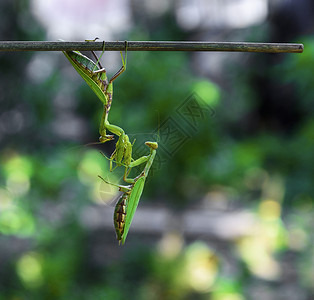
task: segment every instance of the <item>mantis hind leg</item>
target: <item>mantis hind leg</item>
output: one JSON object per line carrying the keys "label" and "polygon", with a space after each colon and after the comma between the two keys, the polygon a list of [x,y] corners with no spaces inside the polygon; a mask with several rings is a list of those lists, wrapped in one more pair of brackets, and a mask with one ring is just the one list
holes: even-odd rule
{"label": "mantis hind leg", "polygon": [[111,83],[126,70],[127,58],[127,41],[125,41],[125,59],[123,56],[122,51],[120,51],[122,61],[122,65],[120,69],[113,75],[109,81],[109,83]]}
{"label": "mantis hind leg", "polygon": [[[125,56],[124,58],[121,50],[120,52],[122,61],[122,65],[120,69],[113,75],[109,81],[110,84],[126,70],[127,54],[127,41],[125,41]],[[100,66],[99,67],[99,70],[94,71],[94,73],[106,72],[105,68],[101,65],[100,60],[105,51],[105,42],[103,42],[103,50],[99,58],[97,56],[95,52],[91,50],[92,54],[96,60],[96,65]]]}
{"label": "mantis hind leg", "polygon": [[101,69],[97,71],[99,72],[101,70],[104,71],[105,71],[105,68],[101,65],[100,60],[104,52],[103,51],[99,58],[97,56],[95,52],[93,51],[91,51],[92,54],[96,60],[96,65],[98,65],[99,69]]}
{"label": "mantis hind leg", "polygon": [[132,186],[124,186],[111,183],[104,179],[102,176],[98,175],[98,177],[104,181],[105,183],[118,187],[120,191],[128,193],[129,191],[130,193],[131,187]]}
{"label": "mantis hind leg", "polygon": [[[96,64],[94,65],[98,65],[100,70],[97,71],[100,72],[98,71],[106,72],[105,68],[103,67],[102,66],[100,62],[100,60],[105,51],[105,41],[103,41],[103,49],[101,54],[99,58],[97,56],[95,52],[93,51],[91,51],[92,54],[96,60]],[[97,39],[99,38],[95,38],[94,42]]]}

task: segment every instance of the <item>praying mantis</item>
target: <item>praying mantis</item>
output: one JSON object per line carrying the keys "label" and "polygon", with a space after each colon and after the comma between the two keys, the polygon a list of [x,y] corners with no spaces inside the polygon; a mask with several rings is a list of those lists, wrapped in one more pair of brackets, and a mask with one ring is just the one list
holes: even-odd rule
{"label": "praying mantis", "polygon": [[[118,136],[125,135],[124,130],[117,126],[109,123],[108,118],[109,111],[111,107],[113,94],[113,81],[121,75],[126,69],[127,56],[123,57],[122,52],[121,53],[122,65],[120,69],[108,80],[105,68],[101,64],[95,52],[93,50],[92,53],[96,60],[96,63],[78,51],[63,51],[63,52],[74,68],[90,87],[94,92],[103,104],[104,108],[103,113],[101,119],[99,131],[100,135],[99,142],[104,143],[108,141],[113,140],[114,136],[112,135],[107,135],[106,130],[108,130]],[[127,42],[125,42],[125,52],[127,52]],[[103,52],[104,54],[105,48],[105,42]]]}
{"label": "praying mantis", "polygon": [[[150,154],[139,158],[135,160],[132,157],[132,149],[135,139],[132,145],[128,136],[123,129],[115,125],[110,124],[108,120],[108,115],[112,104],[113,88],[113,81],[126,70],[126,62],[127,42],[125,42],[125,59],[121,51],[122,66],[112,77],[108,82],[106,71],[102,66],[93,50],[92,53],[96,60],[96,63],[78,51],[65,51],[63,52],[75,69],[91,88],[103,104],[104,108],[100,124],[99,132],[100,134],[99,142],[104,143],[113,139],[114,135],[107,135],[106,129],[119,137],[116,144],[116,148],[110,157],[110,172],[119,166],[124,166],[125,170],[123,178],[125,182],[130,184],[126,186],[113,184],[98,176],[107,183],[118,187],[123,193],[116,205],[114,215],[114,222],[117,238],[120,244],[124,244],[132,221],[144,188],[144,185],[150,169],[155,157],[158,146],[158,142],[148,142],[144,143],[150,148]],[[141,174],[134,178],[128,178],[130,172],[132,168],[146,162],[146,164]],[[104,42],[103,53],[105,50],[105,44]],[[114,162],[117,167],[112,167]]]}
{"label": "praying mantis", "polygon": [[[115,125],[110,124],[108,120],[109,111],[111,107],[113,94],[113,81],[126,70],[127,56],[127,42],[125,42],[125,59],[123,56],[121,51],[122,66],[111,78],[108,82],[105,67],[104,69],[99,61],[105,50],[105,42],[104,44],[103,51],[99,59],[93,50],[92,53],[97,62],[95,63],[90,59],[78,51],[65,51],[63,52],[75,69],[91,88],[103,104],[104,108],[101,119],[99,131],[100,135],[99,142],[104,143],[108,141],[113,140],[114,136],[106,134],[106,129],[120,137],[119,138],[116,144],[116,148],[110,158],[110,171],[114,171],[113,164],[114,160],[117,166],[121,166],[121,164],[128,165],[132,160],[132,149],[133,144],[130,143],[128,135],[124,131],[123,129]],[[86,40],[91,42],[96,40]]]}
{"label": "praying mantis", "polygon": [[[158,146],[158,142],[148,142],[150,141],[144,143],[150,148],[150,154],[142,157],[130,163],[126,168],[123,178],[125,182],[131,184],[127,186],[117,185],[109,182],[99,175],[98,177],[108,184],[113,185],[119,187],[119,190],[123,192],[122,196],[121,196],[116,205],[114,213],[114,224],[116,232],[117,239],[119,242],[119,244],[124,244],[128,233],[136,210],[141,196],[143,191],[145,182],[149,172],[154,160]],[[134,178],[127,178],[130,172],[131,168],[139,165],[147,162],[141,174]]]}

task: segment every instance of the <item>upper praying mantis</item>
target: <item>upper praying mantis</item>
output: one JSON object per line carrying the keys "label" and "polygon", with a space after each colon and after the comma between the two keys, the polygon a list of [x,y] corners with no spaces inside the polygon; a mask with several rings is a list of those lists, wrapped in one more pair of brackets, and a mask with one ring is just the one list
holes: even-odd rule
{"label": "upper praying mantis", "polygon": [[[106,130],[108,130],[116,135],[120,136],[125,134],[123,129],[115,125],[109,124],[108,117],[109,111],[111,107],[113,94],[113,81],[121,75],[126,69],[126,54],[124,58],[121,51],[122,66],[108,81],[105,68],[101,64],[97,56],[93,50],[92,53],[96,60],[96,63],[78,51],[62,51],[68,59],[72,65],[80,75],[92,89],[103,104],[104,108],[100,124],[100,128],[99,130],[100,136],[99,140],[100,144],[113,139],[113,135],[107,135]],[[126,52],[127,50],[127,41],[126,43]]]}
{"label": "upper praying mantis", "polygon": [[[96,60],[96,63],[78,51],[65,51],[63,52],[75,69],[92,89],[103,104],[104,107],[99,129],[100,137],[99,139],[100,143],[104,143],[113,139],[114,135],[107,135],[106,129],[120,137],[116,144],[116,148],[110,158],[110,172],[114,169],[112,165],[114,160],[118,167],[122,164],[127,165],[132,161],[132,145],[129,140],[129,138],[122,128],[115,125],[110,124],[108,120],[109,111],[111,107],[113,94],[113,81],[126,70],[127,54],[127,42],[125,42],[125,59],[123,56],[121,51],[122,67],[108,80],[105,69],[101,64],[97,56],[93,50],[92,53]],[[105,42],[103,51],[100,57],[101,57],[105,50]]]}

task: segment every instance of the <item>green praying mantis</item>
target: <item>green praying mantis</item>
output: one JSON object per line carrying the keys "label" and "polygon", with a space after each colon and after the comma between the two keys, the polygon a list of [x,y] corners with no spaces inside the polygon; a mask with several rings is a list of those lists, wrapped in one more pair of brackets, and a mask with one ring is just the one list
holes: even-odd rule
{"label": "green praying mantis", "polygon": [[[113,95],[113,81],[119,77],[126,69],[126,64],[127,56],[123,57],[122,52],[121,53],[122,65],[120,69],[108,80],[106,73],[106,69],[100,63],[99,59],[93,50],[92,53],[96,60],[96,63],[89,58],[78,51],[62,51],[75,69],[90,87],[94,92],[103,104],[104,108],[101,120],[99,129],[100,137],[99,139],[100,143],[104,143],[113,139],[115,137],[112,135],[106,135],[106,129],[118,136],[125,135],[124,130],[118,126],[110,124],[108,120],[108,115],[111,107]],[[127,41],[126,43],[126,52],[127,50]],[[104,48],[103,54],[105,50]]]}
{"label": "green praying mantis", "polygon": [[[102,180],[108,184],[113,185],[119,187],[119,190],[123,192],[122,196],[121,196],[116,205],[114,213],[114,224],[116,232],[117,239],[119,242],[119,244],[124,244],[128,233],[136,210],[144,188],[145,182],[149,172],[154,160],[158,146],[158,142],[144,142],[150,149],[150,154],[146,156],[143,156],[132,162],[126,167],[126,171],[124,174],[124,181],[130,184],[129,186],[117,185],[109,182],[99,175]],[[130,172],[131,168],[139,165],[147,162],[141,174],[134,178],[127,178]]]}
{"label": "green praying mantis", "polygon": [[[132,157],[132,149],[135,139],[132,145],[128,136],[123,129],[115,125],[110,124],[108,120],[108,115],[112,104],[113,88],[113,81],[126,70],[126,53],[124,58],[121,51],[122,66],[112,77],[108,82],[105,68],[103,68],[97,56],[93,50],[92,53],[96,60],[96,63],[78,51],[66,51],[63,52],[75,69],[91,88],[103,104],[104,108],[101,120],[99,132],[100,134],[99,142],[104,143],[113,139],[114,135],[107,135],[107,130],[119,137],[116,144],[116,148],[110,157],[110,172],[119,166],[124,166],[125,170],[123,178],[125,182],[130,184],[127,186],[118,185],[108,182],[100,176],[99,177],[107,183],[118,187],[123,193],[116,205],[114,215],[114,222],[117,238],[120,244],[124,244],[132,221],[140,199],[148,173],[156,155],[156,151],[158,147],[158,143],[154,142],[148,142],[144,143],[150,148],[150,154],[139,158],[135,160]],[[141,174],[134,178],[128,178],[130,172],[132,168],[146,162],[146,164]],[[127,51],[127,41],[125,44],[125,54]],[[102,55],[105,50],[105,43],[103,49]],[[112,166],[115,162],[115,167]]]}
{"label": "green praying mantis", "polygon": [[104,106],[103,113],[101,119],[99,131],[100,135],[99,142],[104,143],[108,141],[113,140],[114,136],[106,134],[106,130],[108,130],[119,137],[119,138],[116,144],[116,148],[110,158],[110,171],[114,171],[113,162],[115,162],[116,166],[127,165],[132,161],[132,145],[128,136],[123,129],[115,125],[110,124],[108,120],[109,112],[112,104],[113,92],[113,81],[126,70],[127,56],[127,42],[125,42],[125,59],[121,53],[122,67],[113,75],[109,81],[107,77],[105,68],[100,64],[100,59],[105,50],[105,42],[104,44],[103,51],[99,59],[93,50],[92,53],[96,60],[96,63],[78,51],[65,51],[63,52],[75,69],[96,94]]}

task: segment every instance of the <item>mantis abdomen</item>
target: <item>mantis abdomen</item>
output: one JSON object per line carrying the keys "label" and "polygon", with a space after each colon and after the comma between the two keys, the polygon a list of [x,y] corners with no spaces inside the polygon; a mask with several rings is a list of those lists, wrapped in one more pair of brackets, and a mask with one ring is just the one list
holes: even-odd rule
{"label": "mantis abdomen", "polygon": [[121,242],[124,231],[125,226],[126,214],[128,202],[129,193],[124,192],[120,198],[119,199],[115,207],[114,216],[114,224],[118,241]]}

